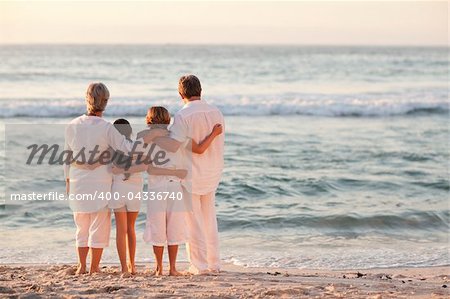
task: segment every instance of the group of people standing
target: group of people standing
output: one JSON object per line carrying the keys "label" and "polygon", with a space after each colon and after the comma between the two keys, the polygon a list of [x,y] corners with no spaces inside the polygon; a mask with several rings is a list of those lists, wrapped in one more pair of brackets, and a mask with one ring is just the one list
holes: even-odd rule
{"label": "group of people standing", "polygon": [[[219,243],[215,203],[215,193],[221,178],[223,168],[224,120],[221,112],[201,98],[202,87],[199,79],[193,75],[185,75],[179,79],[178,91],[184,104],[183,108],[176,113],[172,122],[168,109],[158,106],[149,108],[145,120],[149,128],[138,133],[135,139],[130,123],[124,119],[118,119],[112,124],[102,118],[110,96],[107,86],[101,83],[90,83],[86,95],[87,113],[71,121],[65,131],[65,150],[72,153],[73,160],[64,167],[67,193],[77,199],[89,194],[90,200],[75,200],[71,202],[76,226],[76,242],[79,274],[87,273],[87,257],[90,251],[91,259],[89,273],[98,272],[103,249],[109,245],[111,225],[111,211],[114,212],[116,227],[116,243],[122,271],[126,276],[136,272],[135,260],[136,242],[135,224],[142,202],[148,205],[144,240],[153,245],[156,267],[154,275],[163,275],[163,250],[167,245],[169,258],[169,275],[181,275],[176,266],[177,247],[185,242],[190,265],[188,273],[201,274],[220,271]],[[82,161],[76,153],[94,149],[100,156],[94,161]],[[143,172],[148,172],[148,191],[143,191]],[[151,157],[145,164],[137,158],[137,153]],[[157,163],[157,157],[162,158],[164,163]],[[151,156],[158,152],[158,157]],[[112,157],[105,160],[105,156]]]}

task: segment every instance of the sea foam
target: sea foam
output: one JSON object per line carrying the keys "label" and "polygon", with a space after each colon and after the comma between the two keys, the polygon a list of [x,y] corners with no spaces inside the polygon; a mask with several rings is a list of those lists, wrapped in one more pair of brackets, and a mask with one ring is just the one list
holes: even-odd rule
{"label": "sea foam", "polygon": [[[300,98],[288,99],[252,99],[244,97],[243,98],[217,99],[208,100],[215,105],[226,115],[260,116],[277,115],[303,115],[336,117],[359,116],[393,116],[400,115],[449,113],[449,103],[441,99],[404,100],[380,99],[338,98],[304,99]],[[85,110],[83,100],[70,99],[66,100],[56,99],[49,100],[43,99],[28,99],[24,100],[1,100],[0,117],[6,118],[11,117],[70,117],[82,114]],[[153,105],[159,105],[166,106],[173,113],[183,106],[178,99],[153,101],[126,99],[117,99],[107,107],[106,114],[112,116],[138,116],[145,115],[148,108]]]}

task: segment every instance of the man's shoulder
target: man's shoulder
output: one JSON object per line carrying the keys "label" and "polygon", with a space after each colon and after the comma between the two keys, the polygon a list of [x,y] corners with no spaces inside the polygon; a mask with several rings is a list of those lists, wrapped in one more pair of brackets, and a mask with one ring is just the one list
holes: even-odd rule
{"label": "man's shoulder", "polygon": [[194,115],[198,113],[220,113],[221,115],[221,111],[214,105],[204,100],[201,100],[201,102],[195,105],[188,105],[184,107],[175,114],[175,116],[179,116],[183,118],[188,117],[192,115]]}
{"label": "man's shoulder", "polygon": [[218,111],[220,112],[219,108],[213,104],[212,104],[209,102],[205,100],[202,100],[202,104],[209,109],[213,110]]}

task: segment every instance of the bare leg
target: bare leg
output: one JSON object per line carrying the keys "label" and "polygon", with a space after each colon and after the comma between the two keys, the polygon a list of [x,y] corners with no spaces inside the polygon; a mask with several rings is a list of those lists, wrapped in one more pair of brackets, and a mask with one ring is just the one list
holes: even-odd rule
{"label": "bare leg", "polygon": [[170,266],[169,275],[172,276],[178,276],[182,275],[181,273],[176,270],[176,261],[178,249],[178,245],[168,245],[169,264]]}
{"label": "bare leg", "polygon": [[135,226],[135,222],[138,216],[138,212],[127,212],[127,234],[128,248],[129,258],[130,262],[128,266],[128,271],[133,274],[137,273],[136,272],[135,263],[136,239]]}
{"label": "bare leg", "polygon": [[116,223],[116,243],[117,251],[119,256],[121,267],[121,272],[123,273],[128,272],[127,263],[127,240],[126,242],[127,234],[127,213],[125,210],[121,211],[114,211]]}
{"label": "bare leg", "polygon": [[101,272],[99,270],[99,266],[103,250],[103,248],[90,248],[91,258],[90,272],[88,273],[92,274],[97,272]]}
{"label": "bare leg", "polygon": [[86,272],[86,264],[87,256],[89,251],[89,247],[77,247],[78,259],[78,264],[76,274],[85,274]]}
{"label": "bare leg", "polygon": [[164,247],[162,246],[153,246],[154,256],[155,254],[156,267],[155,274],[156,276],[160,276],[163,275],[163,261],[162,263]]}

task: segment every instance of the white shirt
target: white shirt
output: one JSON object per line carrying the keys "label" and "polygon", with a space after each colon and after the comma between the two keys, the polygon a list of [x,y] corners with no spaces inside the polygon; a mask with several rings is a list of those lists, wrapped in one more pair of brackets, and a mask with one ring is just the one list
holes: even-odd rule
{"label": "white shirt", "polygon": [[[100,153],[107,150],[110,147],[117,150],[127,153],[131,152],[133,149],[134,142],[129,141],[121,134],[117,130],[112,124],[100,117],[83,115],[72,120],[67,126],[65,134],[65,150],[72,150],[75,158],[79,152],[84,149],[85,159],[88,160],[90,156],[89,151],[93,151],[97,145]],[[65,178],[69,178],[70,165],[65,165],[64,171],[65,175]],[[144,142],[141,138],[139,141]],[[99,154],[95,156],[98,158]]]}
{"label": "white shirt", "polygon": [[[222,114],[218,108],[209,104],[204,100],[197,100],[186,103],[182,109],[175,114],[174,118],[174,122],[170,129],[170,137],[180,142],[184,143],[190,138],[199,144],[206,136],[210,134],[215,124],[220,124],[224,127],[224,119]],[[192,177],[191,186],[187,187],[188,191],[194,194],[204,195],[216,190],[220,181],[224,164],[223,160],[224,144],[224,133],[215,138],[208,149],[202,154],[198,154],[192,153]],[[189,181],[185,182],[189,185]]]}
{"label": "white shirt", "polygon": [[[124,173],[113,175],[113,181],[118,182],[116,181],[126,184],[141,184],[143,183],[143,179],[142,172],[138,172],[134,173],[130,173],[127,180],[123,180],[125,179],[125,175]],[[139,150],[142,146],[142,144],[140,144],[136,146],[135,152],[138,152]]]}
{"label": "white shirt", "polygon": [[[160,151],[165,153],[164,159],[169,161],[161,165],[157,165],[153,163],[154,167],[170,169],[183,169],[184,167],[182,160],[183,158],[180,150],[174,153],[169,152],[162,149],[158,146],[155,146],[154,150],[154,154]],[[175,176],[152,175],[148,175],[148,186],[149,190],[154,189],[160,188],[160,187],[165,185],[166,182],[170,180],[175,181],[183,181]],[[148,155],[148,152],[145,154]]]}

